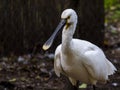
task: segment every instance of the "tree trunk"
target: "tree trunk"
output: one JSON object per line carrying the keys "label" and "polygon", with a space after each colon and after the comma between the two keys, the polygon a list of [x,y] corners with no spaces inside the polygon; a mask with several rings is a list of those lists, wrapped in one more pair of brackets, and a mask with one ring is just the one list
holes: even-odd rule
{"label": "tree trunk", "polygon": [[104,0],[89,0],[91,1],[85,0],[79,0],[79,5],[80,7],[78,12],[79,14],[79,21],[78,25],[80,30],[77,32],[79,32],[79,36],[82,40],[83,39],[87,40],[99,46],[100,47],[104,46],[103,45],[104,33]]}

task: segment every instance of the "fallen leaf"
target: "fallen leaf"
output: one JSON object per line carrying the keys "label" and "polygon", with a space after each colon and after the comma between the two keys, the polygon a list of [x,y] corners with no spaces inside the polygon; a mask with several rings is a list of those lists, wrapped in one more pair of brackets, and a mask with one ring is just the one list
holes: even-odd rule
{"label": "fallen leaf", "polygon": [[84,83],[80,85],[79,88],[87,88],[87,84]]}
{"label": "fallen leaf", "polygon": [[15,78],[13,78],[8,81],[10,82],[14,82],[18,79]]}

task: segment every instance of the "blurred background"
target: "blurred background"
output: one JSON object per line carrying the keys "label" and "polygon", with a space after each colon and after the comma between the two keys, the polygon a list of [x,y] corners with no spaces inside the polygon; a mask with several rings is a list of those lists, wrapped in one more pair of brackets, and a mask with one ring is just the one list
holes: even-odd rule
{"label": "blurred background", "polygon": [[[105,53],[109,60],[117,67],[118,71],[112,78],[111,76],[111,81],[107,84],[103,86],[98,85],[98,88],[106,88],[106,90],[118,90],[120,86],[120,0],[64,0],[0,0],[0,90],[4,90],[5,88],[8,90],[47,90],[54,90],[52,89],[59,90],[65,90],[65,86],[64,84],[67,80],[64,79],[64,77],[59,78],[58,79],[54,73],[53,64],[54,52],[56,48],[61,42],[61,33],[57,37],[54,42],[51,48],[47,51],[42,50],[42,46],[46,40],[50,37],[60,20],[61,14],[64,9],[71,8],[77,12],[78,16],[78,22],[76,32],[74,36],[76,38],[87,40],[95,44],[104,50]],[[91,87],[87,85],[86,89],[91,89]],[[67,86],[68,84],[70,82],[67,82]]]}

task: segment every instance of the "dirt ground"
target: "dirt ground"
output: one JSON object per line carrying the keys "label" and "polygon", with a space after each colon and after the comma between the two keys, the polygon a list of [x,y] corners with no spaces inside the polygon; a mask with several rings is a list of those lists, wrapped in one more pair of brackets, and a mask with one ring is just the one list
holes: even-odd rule
{"label": "dirt ground", "polygon": [[[63,89],[65,86],[65,79],[61,77],[62,78],[59,78],[55,75],[53,67],[53,54],[42,55],[39,53],[37,54],[35,54],[33,58],[32,58],[30,54],[28,54],[20,56],[16,56],[13,54],[9,55],[11,56],[3,57],[5,56],[0,57],[0,90],[65,90]],[[96,90],[120,90],[120,31],[112,31],[113,29],[110,30],[106,30],[105,35],[105,39],[104,44],[105,48],[104,51],[107,57],[116,67],[118,71],[112,76],[110,76],[110,80],[106,83],[108,84],[102,85],[98,84]],[[93,90],[91,85],[89,85],[83,90]],[[84,89],[80,88],[80,90],[82,90]],[[119,28],[118,30],[120,30]]]}
{"label": "dirt ground", "polygon": [[[31,59],[28,58],[28,55],[25,55],[21,57],[12,56],[8,58],[5,57],[1,58],[0,63],[0,90],[63,90],[64,85],[64,80],[63,78],[59,78],[55,75],[53,67],[53,60],[51,59],[45,58],[45,60],[43,60],[39,59],[40,54],[37,54],[35,58]],[[118,71],[114,75],[110,77],[110,79],[107,84],[103,85],[97,85],[97,90],[101,90],[102,87],[102,90],[116,90],[120,89],[120,55],[117,55],[115,51],[111,50],[107,50],[106,53],[108,57],[115,66],[117,67]],[[89,84],[88,87],[87,86],[86,90],[91,90],[92,88]]]}
{"label": "dirt ground", "polygon": [[[59,78],[55,75],[53,67],[53,59],[48,59],[48,57],[43,57],[42,55],[38,54],[36,54],[34,58],[31,59],[30,55],[16,56],[12,55],[8,57],[4,57],[0,58],[0,90],[64,90],[63,87],[65,87],[65,81],[63,78]],[[118,70],[113,76],[110,76],[110,80],[104,85],[97,85],[97,90],[119,90],[120,88],[120,48],[113,48],[111,49],[107,49],[105,53],[109,60],[115,65]],[[84,90],[92,90],[92,88],[89,84]]]}

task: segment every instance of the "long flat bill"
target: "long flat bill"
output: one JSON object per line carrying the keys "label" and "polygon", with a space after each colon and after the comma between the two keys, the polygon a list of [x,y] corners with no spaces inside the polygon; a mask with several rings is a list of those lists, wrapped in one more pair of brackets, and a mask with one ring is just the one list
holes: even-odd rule
{"label": "long flat bill", "polygon": [[58,31],[62,29],[66,23],[66,20],[62,19],[64,20],[61,20],[61,21],[57,27],[54,32],[51,36],[45,43],[42,48],[44,49],[42,50],[46,50],[50,48],[58,32]]}

